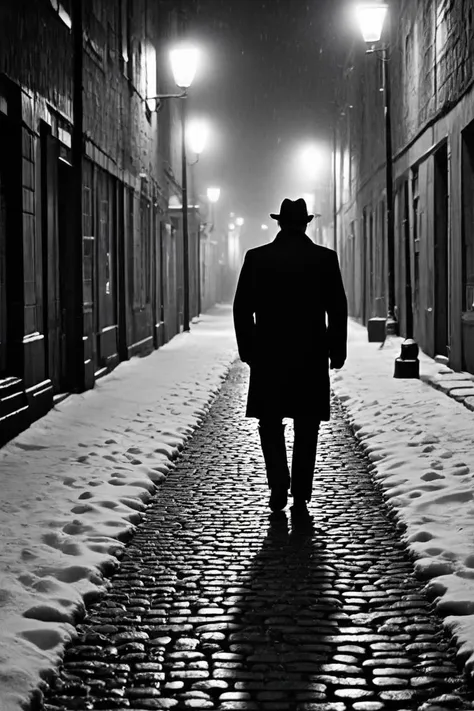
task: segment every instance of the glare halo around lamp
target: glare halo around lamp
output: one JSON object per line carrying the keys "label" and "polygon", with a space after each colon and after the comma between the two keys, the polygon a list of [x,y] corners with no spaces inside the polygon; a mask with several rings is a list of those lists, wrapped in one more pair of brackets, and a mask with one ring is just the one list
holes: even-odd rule
{"label": "glare halo around lamp", "polygon": [[365,42],[368,44],[378,43],[381,38],[386,17],[388,10],[388,4],[384,2],[364,2],[357,4],[355,9],[359,25]]}

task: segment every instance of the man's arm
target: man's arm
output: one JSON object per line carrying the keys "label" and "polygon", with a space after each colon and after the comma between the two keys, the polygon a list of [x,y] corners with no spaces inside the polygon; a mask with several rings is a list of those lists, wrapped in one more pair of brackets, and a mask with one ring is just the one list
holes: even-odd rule
{"label": "man's arm", "polygon": [[255,327],[254,316],[253,279],[252,274],[251,257],[247,251],[240,274],[234,299],[233,308],[234,324],[240,359],[244,362],[250,364],[253,348],[254,331]]}
{"label": "man's arm", "polygon": [[347,321],[348,317],[347,300],[343,284],[337,253],[333,252],[331,255],[331,264],[330,277],[328,283],[327,305],[329,354],[332,368],[342,368],[347,356]]}

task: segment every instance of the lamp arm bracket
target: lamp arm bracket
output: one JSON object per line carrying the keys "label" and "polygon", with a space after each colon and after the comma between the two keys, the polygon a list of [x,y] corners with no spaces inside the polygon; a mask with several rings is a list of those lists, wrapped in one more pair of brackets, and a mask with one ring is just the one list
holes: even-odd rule
{"label": "lamp arm bracket", "polygon": [[174,98],[187,98],[187,92],[185,89],[182,93],[178,94],[162,94],[149,97],[146,98],[146,101],[153,100],[164,100]]}
{"label": "lamp arm bracket", "polygon": [[366,50],[366,54],[377,54],[378,58],[383,62],[390,62],[389,51],[389,47],[387,46],[377,47],[373,45],[368,49]]}

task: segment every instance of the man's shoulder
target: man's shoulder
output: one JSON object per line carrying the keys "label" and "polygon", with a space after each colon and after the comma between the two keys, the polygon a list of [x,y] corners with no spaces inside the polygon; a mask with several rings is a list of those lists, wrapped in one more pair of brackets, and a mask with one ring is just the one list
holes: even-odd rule
{"label": "man's shoulder", "polygon": [[257,258],[262,255],[266,254],[272,246],[272,243],[267,243],[269,244],[262,245],[248,249],[245,255],[245,257],[250,259]]}
{"label": "man's shoulder", "polygon": [[330,259],[337,255],[336,251],[330,248],[320,245],[314,244],[314,249],[318,251],[317,252],[320,257]]}

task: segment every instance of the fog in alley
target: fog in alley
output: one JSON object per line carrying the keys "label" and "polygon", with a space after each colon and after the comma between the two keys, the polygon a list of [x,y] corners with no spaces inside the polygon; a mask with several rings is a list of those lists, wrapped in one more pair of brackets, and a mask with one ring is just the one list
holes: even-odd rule
{"label": "fog in alley", "polygon": [[[190,113],[205,117],[211,123],[211,139],[198,167],[199,175],[204,184],[220,182],[222,191],[218,215],[225,221],[230,212],[244,215],[248,221],[241,235],[244,248],[274,234],[274,223],[266,235],[261,233],[261,223],[269,223],[269,213],[277,211],[283,197],[295,198],[322,188],[329,189],[333,135],[334,89],[338,58],[345,42],[354,40],[355,31],[348,41],[347,5],[340,1],[320,0],[316,3],[287,0],[199,0],[189,16],[189,35],[202,50],[202,67],[193,89]],[[304,151],[315,147],[319,148],[314,161],[305,162]]]}

